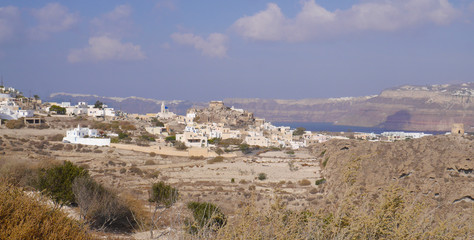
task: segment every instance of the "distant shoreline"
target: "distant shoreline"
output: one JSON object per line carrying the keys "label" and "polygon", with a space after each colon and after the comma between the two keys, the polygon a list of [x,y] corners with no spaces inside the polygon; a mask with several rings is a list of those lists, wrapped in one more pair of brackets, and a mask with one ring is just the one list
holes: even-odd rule
{"label": "distant shoreline", "polygon": [[395,131],[412,132],[423,132],[427,134],[431,134],[436,135],[445,134],[447,131],[409,131],[401,130],[387,129],[375,127],[360,127],[356,126],[334,125],[333,123],[325,122],[271,122],[275,126],[290,126],[291,128],[304,127],[306,130],[316,132],[360,132],[380,134],[383,132]]}

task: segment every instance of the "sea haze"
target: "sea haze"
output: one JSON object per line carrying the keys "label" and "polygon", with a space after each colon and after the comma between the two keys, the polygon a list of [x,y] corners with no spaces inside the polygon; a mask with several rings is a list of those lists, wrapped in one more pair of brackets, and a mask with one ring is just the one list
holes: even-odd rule
{"label": "sea haze", "polygon": [[[289,126],[294,129],[298,127],[302,127],[309,131],[318,132],[324,132],[322,131],[331,132],[361,132],[381,134],[382,132],[393,131],[402,131],[404,130],[392,129],[387,129],[375,127],[361,127],[353,126],[339,125],[335,125],[331,123],[325,122],[271,122],[275,126]],[[437,135],[438,134],[443,134],[446,132],[427,131],[423,131],[424,133]]]}

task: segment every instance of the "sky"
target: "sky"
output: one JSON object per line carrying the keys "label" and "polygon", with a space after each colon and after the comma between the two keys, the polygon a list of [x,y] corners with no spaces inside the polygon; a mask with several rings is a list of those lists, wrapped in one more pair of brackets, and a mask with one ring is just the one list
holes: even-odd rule
{"label": "sky", "polygon": [[233,98],[297,99],[375,95],[387,88],[410,84],[414,85],[451,84],[474,81],[474,0],[338,0],[265,1],[257,0],[224,1],[220,0],[151,0],[133,1],[111,0],[92,1],[88,0],[54,2],[38,0],[0,0],[0,73],[6,86],[13,86],[28,96],[36,94],[43,98],[54,92],[80,93],[114,97],[134,96],[168,100],[206,101]]}

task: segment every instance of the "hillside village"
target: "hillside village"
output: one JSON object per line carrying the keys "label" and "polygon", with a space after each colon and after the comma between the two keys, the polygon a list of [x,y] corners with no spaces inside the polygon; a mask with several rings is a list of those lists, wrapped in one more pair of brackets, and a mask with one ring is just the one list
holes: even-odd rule
{"label": "hillside village", "polygon": [[[277,126],[243,109],[225,106],[222,101],[211,101],[207,107],[191,107],[185,115],[174,114],[162,101],[160,113],[130,114],[114,109],[99,101],[92,104],[85,102],[43,102],[38,98],[27,98],[17,92],[16,96],[9,93],[2,94],[7,111],[0,112],[11,117],[2,121],[0,128],[0,176],[10,177],[14,183],[29,189],[36,187],[30,182],[37,177],[36,172],[70,163],[87,170],[94,182],[118,193],[115,199],[127,199],[128,204],[133,203],[135,213],[143,217],[139,222],[149,224],[156,212],[150,200],[151,184],[165,183],[179,190],[179,200],[170,208],[160,208],[164,218],[147,230],[130,224],[105,230],[91,225],[95,235],[127,239],[153,239],[150,235],[165,235],[172,239],[181,239],[185,235],[186,221],[191,217],[188,207],[189,202],[214,203],[231,221],[243,216],[241,212],[251,207],[258,209],[275,209],[276,204],[286,211],[325,211],[331,214],[346,210],[331,210],[348,202],[356,203],[369,196],[379,201],[382,192],[386,193],[394,182],[410,191],[410,197],[429,205],[437,216],[455,215],[451,222],[460,226],[471,220],[472,198],[472,135],[464,133],[463,124],[454,124],[450,134],[432,136],[418,132],[385,132],[381,134],[354,132],[314,132],[286,126]],[[83,221],[84,205],[63,207],[70,218]],[[355,208],[349,214],[373,213],[368,210]],[[423,226],[430,231],[438,231],[432,227],[439,223],[434,221]],[[252,216],[259,217],[262,213],[258,211]],[[96,220],[85,219],[90,225]],[[329,224],[339,224],[337,219]],[[229,227],[236,226],[229,222]]]}
{"label": "hillside village", "polygon": [[[117,147],[131,148],[122,144],[128,144],[152,147],[147,150],[142,148],[139,150],[173,155],[174,154],[182,155],[183,151],[187,151],[189,155],[208,156],[220,155],[224,152],[228,153],[237,150],[244,152],[257,148],[297,149],[307,147],[313,144],[325,142],[331,139],[358,139],[372,141],[391,141],[420,138],[431,135],[420,132],[385,132],[381,134],[357,132],[326,133],[308,131],[303,128],[292,129],[287,126],[275,126],[262,118],[258,118],[246,110],[225,106],[222,101],[210,101],[208,108],[190,108],[185,115],[178,115],[170,111],[163,101],[159,113],[137,114],[128,114],[110,107],[99,101],[93,104],[79,102],[74,105],[69,102],[42,102],[37,95],[33,98],[26,98],[13,88],[1,88],[0,114],[2,119],[7,120],[23,121],[24,126],[33,127],[48,127],[48,119],[59,121],[69,119],[79,119],[88,120],[82,128],[80,124],[75,128],[71,128],[65,133],[64,142],[100,146],[113,144]],[[464,134],[463,124],[456,124],[452,133]],[[133,127],[127,130],[121,127],[109,128],[113,125],[125,123]],[[225,148],[221,149],[219,142],[224,143]],[[182,152],[177,154],[173,146]],[[80,133],[86,131],[94,134]]]}

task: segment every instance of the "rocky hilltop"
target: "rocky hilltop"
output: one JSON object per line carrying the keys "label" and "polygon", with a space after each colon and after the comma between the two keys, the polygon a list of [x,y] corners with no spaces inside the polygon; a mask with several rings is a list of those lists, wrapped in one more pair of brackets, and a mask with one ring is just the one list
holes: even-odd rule
{"label": "rocky hilltop", "polygon": [[355,97],[320,99],[284,100],[250,99],[224,99],[226,105],[239,107],[253,112],[256,116],[265,118],[271,121],[306,122],[330,122],[340,125],[371,127],[379,127],[396,130],[433,131],[448,131],[453,123],[464,123],[466,131],[474,131],[474,83],[465,83],[456,85],[413,86],[409,85],[385,90],[378,95],[362,97]]}
{"label": "rocky hilltop", "polygon": [[332,140],[312,147],[313,154],[319,157],[325,182],[321,182],[321,192],[324,198],[319,199],[317,205],[323,208],[334,203],[347,204],[341,201],[353,196],[353,202],[369,202],[379,198],[386,189],[394,187],[400,189],[406,197],[423,203],[426,211],[430,211],[428,221],[436,221],[450,219],[467,223],[474,221],[472,213],[474,204],[474,138],[455,136],[432,136],[406,141],[399,141],[391,143],[350,140]]}
{"label": "rocky hilltop", "polygon": [[188,111],[196,114],[196,118],[194,120],[199,123],[222,123],[228,126],[240,128],[244,128],[250,125],[253,125],[255,121],[253,114],[249,112],[242,109],[233,109],[225,106],[222,101],[210,101],[209,107],[200,109],[191,109]]}

